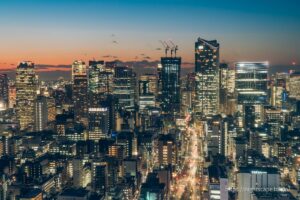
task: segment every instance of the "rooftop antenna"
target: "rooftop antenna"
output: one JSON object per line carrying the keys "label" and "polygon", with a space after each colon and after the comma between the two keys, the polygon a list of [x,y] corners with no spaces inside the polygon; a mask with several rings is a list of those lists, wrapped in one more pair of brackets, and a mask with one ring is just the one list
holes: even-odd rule
{"label": "rooftop antenna", "polygon": [[167,53],[170,48],[168,44],[164,41],[162,41],[160,40],[161,43],[165,49],[165,55],[167,58]]}

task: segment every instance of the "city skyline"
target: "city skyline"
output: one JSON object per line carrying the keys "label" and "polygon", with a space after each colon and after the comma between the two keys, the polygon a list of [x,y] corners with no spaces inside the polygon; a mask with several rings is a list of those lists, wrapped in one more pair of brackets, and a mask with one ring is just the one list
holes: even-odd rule
{"label": "city skyline", "polygon": [[300,48],[299,37],[300,3],[294,0],[284,2],[276,0],[254,0],[250,1],[224,0],[206,1],[200,0],[44,0],[16,0],[0,2],[0,200],[271,200],[300,200]]}
{"label": "city skyline", "polygon": [[231,63],[242,61],[262,61],[266,60],[270,62],[270,66],[284,70],[291,66],[298,66],[300,59],[299,40],[297,40],[300,30],[298,23],[300,16],[295,9],[300,4],[293,0],[286,4],[273,0],[271,8],[267,1],[262,1],[254,7],[246,2],[230,1],[226,3],[219,1],[212,3],[197,1],[137,1],[131,0],[125,3],[121,1],[92,1],[88,3],[81,1],[72,2],[65,0],[58,3],[47,1],[28,1],[24,2],[18,1],[1,3],[0,11],[0,21],[2,25],[0,55],[0,71],[10,71],[15,69],[18,63],[24,60],[30,60],[36,63],[38,71],[57,71],[57,77],[60,72],[69,71],[73,60],[81,60],[88,61],[94,58],[98,60],[119,60],[124,62],[141,63],[143,60],[146,67],[154,67],[151,63],[159,63],[160,58],[165,52],[159,40],[171,40],[180,47],[178,53],[182,58],[184,68],[194,68],[194,58],[193,51],[195,38],[201,37],[210,40],[217,39],[220,44],[220,61]]}

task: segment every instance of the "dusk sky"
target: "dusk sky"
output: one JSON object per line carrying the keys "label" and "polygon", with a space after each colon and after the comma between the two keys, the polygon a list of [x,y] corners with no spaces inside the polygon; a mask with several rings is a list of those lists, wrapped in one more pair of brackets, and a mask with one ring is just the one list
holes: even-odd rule
{"label": "dusk sky", "polygon": [[2,1],[0,3],[0,69],[15,68],[18,62],[24,60],[30,60],[38,64],[53,65],[70,65],[75,59],[82,59],[86,61],[93,58],[97,59],[112,60],[118,59],[124,61],[147,60],[151,61],[158,60],[164,53],[158,40],[166,40],[170,39],[179,46],[178,55],[182,56],[184,62],[194,63],[194,43],[198,36],[208,40],[217,39],[220,44],[220,51],[221,61],[233,62],[238,61],[268,60],[273,65],[290,66],[293,62],[300,63],[300,0],[294,0],[281,1],[275,0],[220,0],[208,1],[196,0],[110,0],[104,1],[88,0],[42,0],[38,1],[20,0]]}

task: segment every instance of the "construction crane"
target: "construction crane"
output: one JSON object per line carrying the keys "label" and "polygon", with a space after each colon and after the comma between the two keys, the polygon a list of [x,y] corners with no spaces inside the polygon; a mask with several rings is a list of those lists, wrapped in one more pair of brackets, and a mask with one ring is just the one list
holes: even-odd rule
{"label": "construction crane", "polygon": [[173,50],[175,54],[175,58],[176,57],[177,49],[178,51],[178,46],[173,43],[172,40],[169,40],[169,42],[170,42],[172,46],[171,53],[171,58],[172,56]]}
{"label": "construction crane", "polygon": [[163,46],[165,50],[165,55],[167,58],[167,53],[170,49],[170,47],[165,41],[161,41],[160,39],[160,41]]}

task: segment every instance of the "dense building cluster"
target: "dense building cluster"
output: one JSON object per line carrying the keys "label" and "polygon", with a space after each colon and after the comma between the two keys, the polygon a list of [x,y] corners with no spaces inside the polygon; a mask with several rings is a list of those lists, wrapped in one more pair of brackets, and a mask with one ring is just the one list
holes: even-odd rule
{"label": "dense building cluster", "polygon": [[73,200],[116,200],[120,199],[131,200],[219,199],[260,200],[298,199],[300,177],[300,72],[294,71],[269,74],[269,62],[237,62],[233,64],[220,63],[220,44],[215,40],[209,41],[198,37],[195,43],[195,71],[183,75],[181,68],[182,59],[176,55],[177,46],[171,51],[171,55],[166,54],[152,73],[139,74],[130,66],[123,66],[118,63],[92,60],[88,62],[78,60],[72,63],[71,80],[58,79],[51,81],[40,80],[34,62],[23,61],[17,66],[15,79],[9,79],[5,73],[0,75],[0,200],[40,200],[44,199]]}

